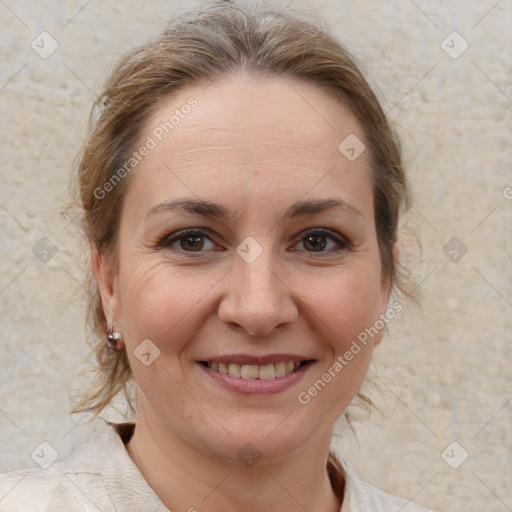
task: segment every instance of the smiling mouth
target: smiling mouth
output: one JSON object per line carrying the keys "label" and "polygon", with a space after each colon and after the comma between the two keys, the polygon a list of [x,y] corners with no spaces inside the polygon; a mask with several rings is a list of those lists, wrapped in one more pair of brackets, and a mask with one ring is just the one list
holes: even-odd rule
{"label": "smiling mouth", "polygon": [[272,364],[260,365],[243,365],[231,363],[222,363],[211,361],[209,362],[201,362],[212,371],[238,378],[249,380],[259,380],[257,379],[269,380],[285,376],[297,370],[309,361],[294,361],[280,362]]}

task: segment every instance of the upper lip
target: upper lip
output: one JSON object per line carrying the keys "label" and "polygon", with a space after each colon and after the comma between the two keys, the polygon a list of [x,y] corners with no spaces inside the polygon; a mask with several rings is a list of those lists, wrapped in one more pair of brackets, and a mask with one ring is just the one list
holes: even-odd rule
{"label": "upper lip", "polygon": [[200,360],[200,362],[214,362],[228,364],[251,365],[256,365],[261,366],[283,362],[295,361],[302,362],[311,360],[311,358],[295,354],[289,354],[285,353],[277,354],[271,354],[256,356],[237,353],[239,354],[234,354],[214,356]]}

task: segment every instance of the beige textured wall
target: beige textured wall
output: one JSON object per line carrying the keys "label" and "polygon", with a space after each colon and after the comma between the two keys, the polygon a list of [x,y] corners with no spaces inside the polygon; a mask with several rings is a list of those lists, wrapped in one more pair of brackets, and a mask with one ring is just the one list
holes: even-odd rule
{"label": "beige textured wall", "polygon": [[[357,425],[358,441],[348,432],[342,432],[338,448],[355,464],[364,478],[376,485],[437,510],[497,511],[512,510],[512,230],[512,115],[512,5],[510,0],[469,2],[412,0],[358,1],[313,0],[308,7],[322,15],[364,64],[370,80],[380,88],[384,104],[402,133],[417,200],[414,229],[421,239],[424,254],[414,270],[424,295],[421,311],[409,305],[390,327],[391,334],[378,349],[374,369],[379,390],[373,395],[386,414]],[[115,60],[127,49],[164,27],[164,21],[197,2],[56,0],[48,2],[6,0],[1,2],[0,140],[1,168],[0,220],[1,231],[0,298],[1,303],[0,472],[36,464],[30,454],[43,441],[50,442],[61,459],[88,437],[92,427],[75,427],[68,413],[71,378],[88,351],[84,339],[82,303],[68,300],[81,275],[76,265],[77,244],[59,214],[72,161],[84,135],[87,116],[94,94]],[[59,46],[49,57],[53,39],[38,34],[46,30]]]}

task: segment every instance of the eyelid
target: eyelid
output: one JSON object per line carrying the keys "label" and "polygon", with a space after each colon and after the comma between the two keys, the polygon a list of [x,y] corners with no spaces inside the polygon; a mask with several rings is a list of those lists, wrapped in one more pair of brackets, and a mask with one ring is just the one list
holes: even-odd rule
{"label": "eyelid", "polygon": [[[315,251],[304,251],[310,254],[315,255],[330,254],[344,250],[350,247],[350,242],[343,236],[336,232],[326,228],[310,228],[300,232],[295,238],[296,240],[292,247],[300,243],[306,237],[312,235],[319,235],[330,239],[338,245],[338,248],[325,251],[313,252]],[[197,228],[186,228],[176,231],[165,236],[158,242],[157,247],[161,249],[168,249],[176,242],[188,236],[198,235],[207,239],[216,244],[209,232],[209,228],[199,227]],[[179,252],[190,254],[199,254],[207,251],[184,251],[180,249],[174,249]],[[291,249],[294,251],[297,249]]]}
{"label": "eyelid", "polygon": [[324,228],[318,227],[320,228],[309,228],[301,232],[296,236],[306,236],[312,234],[321,234],[326,236],[330,236],[341,241],[345,241],[345,238],[340,234],[335,231],[328,228]]}
{"label": "eyelid", "polygon": [[[209,230],[205,228],[186,228],[174,232],[169,234],[165,236],[158,242],[157,247],[163,249],[169,248],[173,244],[183,238],[185,238],[188,236],[198,235],[204,237],[209,240],[215,243],[212,238],[208,233]],[[191,253],[195,251],[181,251],[178,249],[179,252],[189,252]],[[199,253],[204,251],[196,251]]]}
{"label": "eyelid", "polygon": [[[306,237],[312,235],[320,235],[330,239],[334,241],[338,245],[338,249],[327,251],[320,251],[315,253],[319,255],[324,254],[328,254],[348,249],[350,247],[350,243],[345,237],[341,235],[336,232],[326,228],[310,228],[298,234],[297,237],[298,238],[294,245],[296,245],[302,241]],[[316,252],[305,251],[312,255]]]}

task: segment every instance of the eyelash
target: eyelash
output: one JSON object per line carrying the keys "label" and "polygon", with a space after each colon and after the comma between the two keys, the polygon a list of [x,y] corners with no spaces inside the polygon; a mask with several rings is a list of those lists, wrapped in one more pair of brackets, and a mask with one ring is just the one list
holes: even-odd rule
{"label": "eyelash", "polygon": [[[213,242],[206,232],[196,229],[185,229],[163,238],[158,244],[158,248],[163,249],[171,250],[195,257],[206,251],[202,250],[196,251],[188,251],[181,249],[172,248],[172,245],[179,241],[193,236],[200,237],[204,237]],[[349,249],[349,243],[339,236],[335,235],[332,231],[322,228],[312,228],[301,233],[301,237],[294,245],[304,241],[308,237],[313,236],[320,237],[324,237],[333,241],[337,244],[337,248],[324,251],[304,251],[313,255],[334,254]]]}

